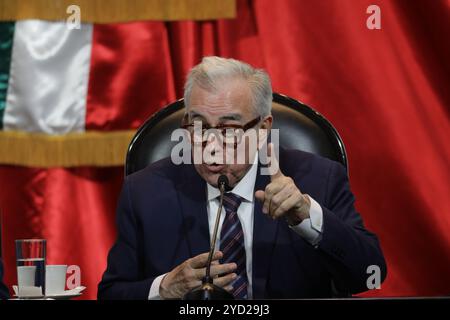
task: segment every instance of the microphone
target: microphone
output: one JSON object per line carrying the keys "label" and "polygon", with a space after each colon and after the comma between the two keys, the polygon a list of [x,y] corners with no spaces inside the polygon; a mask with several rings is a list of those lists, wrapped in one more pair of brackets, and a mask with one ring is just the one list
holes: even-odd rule
{"label": "microphone", "polygon": [[217,286],[213,284],[213,279],[210,275],[210,272],[212,260],[215,251],[215,247],[217,239],[218,228],[223,205],[223,198],[225,191],[230,191],[229,181],[226,175],[220,175],[217,182],[220,192],[220,199],[215,222],[214,230],[207,262],[206,267],[206,271],[205,276],[202,280],[202,285],[198,288],[188,292],[183,298],[183,300],[233,300],[234,296],[222,288]]}
{"label": "microphone", "polygon": [[[231,189],[231,187],[229,185],[229,181],[227,177],[228,176],[221,174],[218,178],[218,184],[217,182],[220,192],[221,190],[221,196],[223,196],[222,192],[225,191],[230,191]],[[222,189],[223,186],[223,191]]]}
{"label": "microphone", "polygon": [[215,223],[213,234],[213,238],[211,242],[211,245],[206,268],[206,273],[205,280],[208,281],[210,280],[212,284],[212,280],[210,277],[210,271],[212,259],[215,249],[215,245],[217,240],[218,226],[220,221],[220,217],[222,209],[223,203],[223,197],[224,193],[229,187],[229,183],[228,178],[224,175],[220,175],[218,178],[218,184],[217,182],[220,192],[220,201],[219,206],[217,212]]}

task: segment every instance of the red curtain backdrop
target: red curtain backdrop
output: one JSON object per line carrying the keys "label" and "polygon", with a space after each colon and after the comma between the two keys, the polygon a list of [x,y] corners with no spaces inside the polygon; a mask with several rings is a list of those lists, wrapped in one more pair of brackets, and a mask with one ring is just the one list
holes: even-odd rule
{"label": "red curtain backdrop", "polygon": [[[182,96],[183,84],[187,71],[205,55],[218,55],[240,59],[267,70],[272,77],[274,90],[294,97],[310,105],[327,117],[339,131],[345,143],[349,158],[351,183],[357,200],[356,205],[363,216],[368,228],[378,234],[388,263],[388,276],[381,289],[368,292],[366,296],[440,295],[450,294],[450,145],[449,141],[450,71],[450,5],[448,1],[354,0],[314,1],[306,0],[254,1],[238,1],[238,17],[232,20],[197,22],[146,22],[94,26],[94,35],[86,121],[88,129],[107,130],[136,128],[150,115],[170,101]],[[89,288],[83,298],[95,298],[98,284],[106,264],[106,255],[115,238],[115,206],[123,177],[122,168],[35,169],[7,166],[0,166],[0,204],[3,214],[3,243],[7,285],[15,284],[14,238],[43,237],[48,240],[48,263],[77,264],[81,266],[83,284]],[[367,6],[377,4],[381,10],[381,30],[369,30],[366,26]]]}

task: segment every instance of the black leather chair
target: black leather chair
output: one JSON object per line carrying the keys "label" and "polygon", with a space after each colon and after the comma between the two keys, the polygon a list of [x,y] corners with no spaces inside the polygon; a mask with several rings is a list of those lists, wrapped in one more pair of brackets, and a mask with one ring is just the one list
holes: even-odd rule
{"label": "black leather chair", "polygon": [[[274,92],[273,99],[272,114],[274,118],[273,127],[280,129],[279,134],[280,145],[285,148],[303,150],[340,162],[348,169],[347,157],[343,142],[336,130],[327,119],[310,107],[296,100]],[[178,141],[172,142],[170,138],[172,131],[180,126],[184,113],[184,101],[181,99],[170,104],[152,116],[140,127],[130,143],[126,157],[125,174],[128,175],[143,168],[152,163],[163,158],[170,156],[171,149]]]}

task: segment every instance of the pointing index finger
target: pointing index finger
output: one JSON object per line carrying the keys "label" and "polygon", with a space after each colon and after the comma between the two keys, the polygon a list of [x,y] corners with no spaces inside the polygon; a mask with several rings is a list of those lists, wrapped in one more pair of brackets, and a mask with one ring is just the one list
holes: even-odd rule
{"label": "pointing index finger", "polygon": [[271,177],[272,182],[273,180],[283,176],[283,175],[279,167],[279,163],[276,154],[273,143],[269,143],[268,146],[268,158],[270,159],[269,168],[268,167]]}

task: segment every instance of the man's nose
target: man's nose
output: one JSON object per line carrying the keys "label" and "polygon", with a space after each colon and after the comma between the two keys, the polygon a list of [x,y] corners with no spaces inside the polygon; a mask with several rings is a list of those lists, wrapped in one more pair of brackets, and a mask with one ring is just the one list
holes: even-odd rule
{"label": "man's nose", "polygon": [[[222,147],[222,143],[215,133],[213,132],[209,132],[205,140],[206,144],[205,148],[209,148],[207,149],[210,150],[215,153],[215,152],[219,150],[217,149]],[[211,154],[213,154],[212,152]]]}

